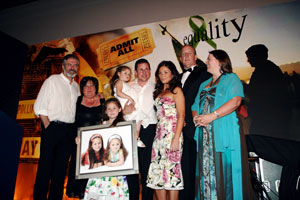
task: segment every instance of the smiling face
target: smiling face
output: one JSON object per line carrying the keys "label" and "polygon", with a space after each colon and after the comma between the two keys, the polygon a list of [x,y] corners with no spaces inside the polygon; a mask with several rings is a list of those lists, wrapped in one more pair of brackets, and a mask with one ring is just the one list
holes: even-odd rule
{"label": "smiling face", "polygon": [[98,137],[92,140],[92,148],[95,152],[99,152],[102,147],[102,142],[101,138]]}
{"label": "smiling face", "polygon": [[220,64],[218,60],[211,54],[210,53],[206,61],[207,68],[207,72],[208,72],[214,75],[219,73],[220,71]]}
{"label": "smiling face", "polygon": [[117,104],[113,102],[111,102],[107,104],[106,107],[105,113],[106,113],[110,120],[112,120],[116,119],[119,113],[120,111],[121,113],[121,108],[119,108]]}
{"label": "smiling face", "polygon": [[190,46],[188,45],[184,47],[183,47],[181,51],[181,55],[180,60],[182,63],[185,69],[187,69],[191,68],[191,67],[196,65],[197,56],[194,49]]}
{"label": "smiling face", "polygon": [[163,84],[167,84],[172,80],[173,76],[170,69],[169,68],[165,66],[161,66],[159,69],[158,75],[160,80]]}
{"label": "smiling face", "polygon": [[124,68],[126,69],[124,69],[120,72],[118,72],[119,79],[125,82],[131,81],[130,80],[131,76],[131,72],[130,69]]}
{"label": "smiling face", "polygon": [[117,153],[120,149],[121,145],[121,141],[119,139],[115,138],[116,139],[112,139],[110,142],[110,143],[109,147],[110,149],[113,153]]}
{"label": "smiling face", "polygon": [[88,98],[92,98],[95,97],[96,93],[96,88],[93,82],[94,81],[89,80],[83,88],[83,92],[84,96]]}
{"label": "smiling face", "polygon": [[63,73],[67,78],[71,79],[75,77],[77,75],[79,67],[79,63],[76,59],[72,58],[67,59],[63,65]]}
{"label": "smiling face", "polygon": [[150,66],[146,63],[140,63],[140,65],[139,63],[135,72],[135,74],[138,80],[139,84],[143,85],[146,84],[150,77],[151,73]]}

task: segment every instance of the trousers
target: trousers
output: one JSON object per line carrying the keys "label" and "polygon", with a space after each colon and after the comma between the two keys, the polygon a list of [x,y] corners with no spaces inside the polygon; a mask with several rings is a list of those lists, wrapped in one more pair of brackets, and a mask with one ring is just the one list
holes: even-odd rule
{"label": "trousers", "polygon": [[34,191],[33,196],[34,200],[43,200],[47,199],[47,194],[49,189],[48,200],[55,200],[62,199],[63,195],[64,182],[68,161],[75,141],[75,137],[73,129],[74,128],[73,124],[66,123],[60,122],[50,122],[49,126],[44,130],[42,131],[40,151],[40,156],[38,168],[34,187]]}

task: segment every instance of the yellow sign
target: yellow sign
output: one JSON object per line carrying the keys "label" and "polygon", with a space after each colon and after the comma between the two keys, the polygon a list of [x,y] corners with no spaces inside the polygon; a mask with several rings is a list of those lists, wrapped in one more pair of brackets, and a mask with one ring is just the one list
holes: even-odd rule
{"label": "yellow sign", "polygon": [[96,51],[98,55],[100,66],[105,70],[110,68],[130,61],[144,56],[151,53],[155,47],[155,44],[153,39],[151,29],[143,28],[139,30],[126,35],[124,35],[118,38],[102,44],[100,44]]}
{"label": "yellow sign", "polygon": [[20,157],[21,159],[28,158],[39,158],[40,154],[40,137],[23,137],[22,142],[21,150],[20,153]]}
{"label": "yellow sign", "polygon": [[91,76],[97,78],[98,80],[98,93],[104,92],[103,91],[103,86],[100,78],[96,75],[94,71],[87,62],[79,53],[75,52],[73,53],[78,57],[80,61],[80,65],[78,73],[79,81],[78,79],[78,83],[79,85],[83,77],[87,76]]}
{"label": "yellow sign", "polygon": [[21,100],[23,101],[19,101],[17,116],[17,119],[32,119],[37,118],[34,113],[33,108],[33,107],[35,100]]}

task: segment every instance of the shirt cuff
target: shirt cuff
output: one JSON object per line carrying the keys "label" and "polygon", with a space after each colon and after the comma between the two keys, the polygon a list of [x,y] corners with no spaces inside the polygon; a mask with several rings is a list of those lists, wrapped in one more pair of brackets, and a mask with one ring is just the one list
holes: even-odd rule
{"label": "shirt cuff", "polygon": [[35,114],[39,117],[41,115],[48,116],[48,114],[47,110],[37,110],[39,111],[35,111]]}

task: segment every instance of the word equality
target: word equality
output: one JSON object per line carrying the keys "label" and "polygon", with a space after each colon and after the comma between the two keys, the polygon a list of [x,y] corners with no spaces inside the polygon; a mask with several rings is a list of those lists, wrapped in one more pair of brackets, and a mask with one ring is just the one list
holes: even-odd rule
{"label": "word equality", "polygon": [[[242,33],[247,15],[243,15],[245,16],[242,16],[242,21],[236,18],[229,21],[225,19],[220,23],[218,18],[216,18],[214,23],[211,21],[207,23],[208,25],[206,29],[204,29],[200,32],[194,32],[194,33],[184,37],[183,42],[186,46],[186,44],[190,44],[193,42],[197,43],[197,42],[201,41],[205,41],[211,39],[217,39],[223,37],[227,37],[231,35],[232,33],[236,32],[237,33],[237,37],[231,40],[235,43],[238,42],[242,34]],[[235,32],[229,32],[228,33],[228,28],[229,29]],[[203,23],[205,23],[204,20]],[[230,28],[233,27],[233,29]]]}

